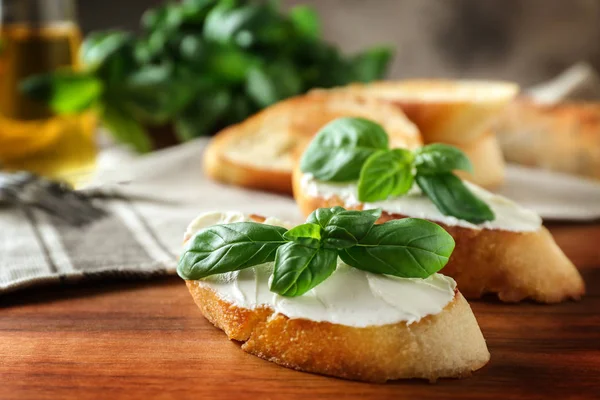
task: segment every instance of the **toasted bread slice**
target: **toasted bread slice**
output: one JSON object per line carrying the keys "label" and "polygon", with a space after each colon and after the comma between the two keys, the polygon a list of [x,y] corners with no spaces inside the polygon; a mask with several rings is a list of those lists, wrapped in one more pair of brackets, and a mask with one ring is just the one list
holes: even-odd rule
{"label": "toasted bread slice", "polygon": [[445,377],[458,378],[468,376],[474,371],[482,367],[489,361],[490,355],[479,327],[469,305],[458,291],[453,301],[447,305],[441,313],[429,316],[409,325],[403,322],[379,326],[359,328],[326,322],[317,322],[304,319],[291,319],[266,307],[253,309],[241,308],[219,297],[214,290],[204,287],[197,281],[186,281],[188,288],[195,302],[208,320],[226,333],[229,339],[243,342],[241,347],[244,351],[288,368],[349,379],[376,382],[408,378],[420,378],[432,381]]}
{"label": "toasted bread slice", "polygon": [[511,104],[497,121],[494,127],[497,131],[499,142],[506,159],[510,162],[593,178],[600,179],[600,103],[572,102],[561,103],[554,105],[545,105],[523,98]]}
{"label": "toasted bread slice", "polygon": [[486,188],[495,188],[500,186],[504,183],[505,175],[505,164],[501,149],[498,144],[498,140],[496,134],[490,131],[472,143],[460,145],[456,146],[466,154],[471,161],[474,169],[473,173],[462,171],[456,171],[457,175],[464,179]]}
{"label": "toasted bread slice", "polygon": [[377,98],[387,101],[400,107],[411,121],[415,123],[421,132],[425,143],[439,142],[457,145],[468,144],[485,134],[490,125],[494,120],[516,95],[519,89],[517,85],[509,82],[453,80],[405,80],[403,81],[384,81],[366,84],[355,84],[332,90]]}
{"label": "toasted bread slice", "polygon": [[[257,293],[262,285],[268,286],[266,279],[258,278],[257,272],[251,280],[257,302],[251,306],[241,305],[219,285],[233,285],[240,290],[235,277],[229,276],[215,286],[204,280],[185,282],[194,300],[206,318],[217,327],[223,330],[231,340],[243,342],[241,347],[244,351],[289,368],[349,379],[377,382],[406,378],[420,378],[432,381],[444,377],[457,378],[467,376],[487,363],[490,357],[486,344],[476,320],[467,302],[458,290],[451,287],[437,313],[429,313],[412,322],[402,320],[391,323],[368,325],[360,327],[295,316],[291,318],[280,311],[275,311],[270,304],[260,304]],[[326,309],[331,313],[336,307],[347,308],[342,296],[325,297],[330,304]],[[337,271],[328,279],[340,279],[333,287],[339,289],[344,286],[344,274],[338,276]],[[301,298],[297,301],[306,313],[311,300]],[[186,239],[191,238],[196,230],[203,227],[193,222],[193,229],[186,232]],[[265,222],[263,217],[249,216],[257,222]],[[293,300],[281,298],[274,303]],[[216,222],[211,216],[209,225]]]}
{"label": "toasted bread slice", "polygon": [[[439,220],[433,220],[448,231],[456,241],[456,248],[442,272],[455,279],[465,297],[469,299],[477,299],[488,293],[496,294],[500,300],[507,302],[516,302],[526,299],[530,299],[543,303],[556,303],[571,299],[579,299],[585,292],[584,283],[578,271],[557,245],[549,232],[542,226],[532,231],[513,231],[498,229],[475,229],[467,227],[446,224]],[[294,196],[303,214],[308,215],[317,208],[339,206],[351,209],[363,209],[363,204],[347,204],[338,196],[320,197],[305,192],[302,182],[303,173],[298,169],[294,170]],[[378,222],[414,216],[389,213],[384,211]]]}
{"label": "toasted bread slice", "polygon": [[332,120],[342,117],[362,117],[371,119],[381,124],[387,132],[392,146],[414,148],[422,144],[418,129],[405,116],[402,111],[389,104],[372,98],[346,93],[324,93],[309,94],[289,99],[276,104],[251,117],[242,123],[231,126],[218,133],[206,149],[204,164],[206,174],[213,179],[241,186],[283,193],[292,193],[292,174],[294,154],[306,145],[319,129]]}

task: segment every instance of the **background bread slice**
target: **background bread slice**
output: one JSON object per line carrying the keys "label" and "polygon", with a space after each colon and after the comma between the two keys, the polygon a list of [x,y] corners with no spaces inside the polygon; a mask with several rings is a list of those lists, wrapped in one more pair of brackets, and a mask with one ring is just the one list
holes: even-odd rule
{"label": "background bread slice", "polygon": [[247,187],[292,194],[292,172],[294,155],[309,142],[322,126],[337,118],[344,117],[365,117],[380,123],[388,133],[391,145],[398,147],[414,148],[422,144],[418,129],[395,107],[379,100],[349,93],[326,92],[317,92],[289,99],[268,108],[239,124],[231,126],[218,133],[209,145],[205,153],[204,166],[207,175],[216,180]]}
{"label": "background bread slice", "polygon": [[473,174],[465,171],[456,171],[456,174],[463,179],[473,182],[480,186],[487,188],[494,188],[502,185],[505,177],[505,164],[503,154],[498,144],[497,135],[493,132],[489,131],[485,134],[470,144],[457,145],[469,158],[474,168]]}
{"label": "background bread slice", "polygon": [[425,144],[439,142],[454,145],[468,152],[471,157],[475,172],[473,175],[463,174],[463,178],[486,188],[493,188],[503,183],[504,175],[504,164],[497,144],[489,127],[516,95],[519,89],[517,85],[508,82],[455,80],[406,80],[402,81],[384,81],[366,84],[355,84],[330,90],[370,97],[388,102],[402,109],[408,118],[415,123],[421,132]]}
{"label": "background bread slice", "polygon": [[498,139],[505,157],[510,162],[594,178],[600,180],[600,103],[569,102],[552,105],[545,105],[523,98],[511,104],[497,121],[494,127],[498,134]]}
{"label": "background bread slice", "polygon": [[459,377],[466,376],[485,365],[490,357],[485,341],[469,305],[458,290],[452,301],[438,314],[428,316],[410,325],[403,322],[387,325],[358,328],[325,322],[316,322],[304,319],[291,319],[281,314],[274,314],[272,309],[265,307],[250,309],[240,308],[222,299],[211,289],[205,287],[198,281],[186,281],[188,288],[205,317],[217,327],[223,330],[230,339],[243,342],[242,349],[259,357],[293,369],[357,380],[377,382],[405,378],[421,378],[433,381],[442,377]]}
{"label": "background bread slice", "polygon": [[[450,233],[456,241],[456,247],[448,263],[441,272],[455,279],[462,293],[469,299],[479,298],[487,293],[497,294],[500,300],[508,302],[516,302],[526,299],[531,299],[544,303],[555,303],[571,299],[578,299],[585,293],[585,286],[581,276],[573,264],[564,254],[557,245],[549,232],[543,227],[534,232],[516,232],[487,229],[476,230],[457,226],[450,226],[436,222]],[[294,196],[303,214],[307,215],[318,208],[324,207],[343,206],[347,208],[361,209],[362,205],[347,207],[339,197],[334,197],[327,199],[310,196],[303,192],[301,184],[302,172],[296,169],[294,173]],[[384,213],[378,222],[405,217],[401,215]]]}
{"label": "background bread slice", "polygon": [[454,80],[422,80],[384,81],[366,84],[355,84],[333,90],[371,97],[389,102],[401,108],[409,119],[417,125],[423,137],[425,143],[439,142],[458,145],[471,143],[486,133],[493,121],[516,95],[519,89],[517,85],[510,82]]}

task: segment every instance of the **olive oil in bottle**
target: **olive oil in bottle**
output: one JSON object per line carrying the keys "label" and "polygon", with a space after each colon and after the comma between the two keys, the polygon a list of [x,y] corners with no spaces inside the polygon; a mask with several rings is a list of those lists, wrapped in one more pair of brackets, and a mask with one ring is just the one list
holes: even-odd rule
{"label": "olive oil in bottle", "polygon": [[46,105],[28,98],[18,90],[20,83],[30,76],[68,67],[77,68],[78,51],[81,41],[81,33],[75,21],[75,3],[71,0],[0,0],[0,125],[0,168],[10,170],[29,170],[40,174],[69,180],[74,183],[78,183],[93,170],[95,159],[95,144],[94,140],[95,120],[94,115],[56,116]]}

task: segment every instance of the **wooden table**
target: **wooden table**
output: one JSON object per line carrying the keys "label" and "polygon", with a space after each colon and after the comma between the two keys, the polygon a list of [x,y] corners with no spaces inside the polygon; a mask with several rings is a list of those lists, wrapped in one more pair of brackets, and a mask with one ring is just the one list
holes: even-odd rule
{"label": "wooden table", "polygon": [[433,385],[422,381],[400,381],[383,385],[354,382],[292,371],[247,354],[204,319],[192,301],[182,281],[176,277],[146,282],[95,283],[76,286],[33,289],[0,298],[0,399],[130,399],[228,398],[290,399],[339,398],[450,399],[485,399],[489,398],[522,399],[547,398],[600,399],[600,224],[582,225],[555,225],[551,227],[558,243],[581,270],[587,285],[587,295],[582,301],[550,306],[533,304],[505,305],[492,300],[471,302],[492,354],[491,363],[467,380],[442,380]]}

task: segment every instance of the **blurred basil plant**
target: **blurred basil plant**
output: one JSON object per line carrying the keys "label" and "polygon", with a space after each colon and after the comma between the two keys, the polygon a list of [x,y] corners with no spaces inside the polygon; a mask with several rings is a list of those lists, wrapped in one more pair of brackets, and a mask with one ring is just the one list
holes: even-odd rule
{"label": "blurred basil plant", "polygon": [[137,36],[129,32],[114,30],[92,33],[86,37],[80,52],[85,69],[79,70],[60,70],[49,74],[33,76],[22,83],[21,89],[33,98],[47,102],[54,111],[60,114],[72,114],[94,109],[117,140],[129,144],[142,153],[153,147],[146,130],[148,126],[171,124],[180,142],[211,133],[224,126],[241,121],[253,113],[278,101],[304,92],[315,87],[333,87],[356,81],[366,82],[383,77],[392,55],[391,49],[383,47],[373,48],[354,56],[343,56],[336,47],[321,40],[319,17],[309,6],[297,6],[283,14],[275,1],[213,0],[186,0],[181,2],[166,4],[146,11],[141,19],[142,33]]}

